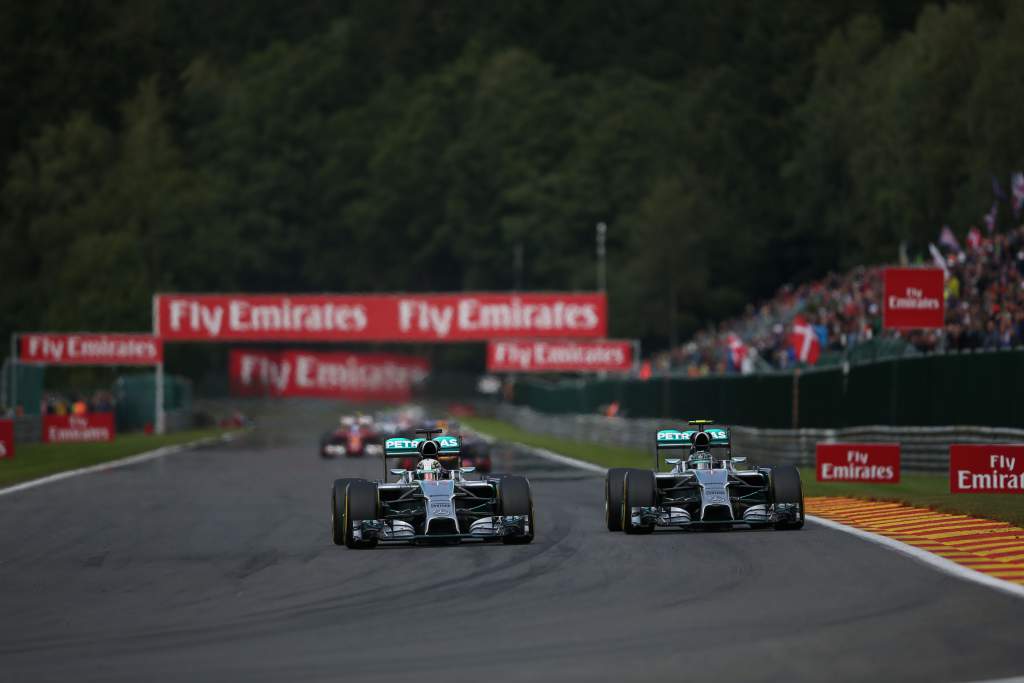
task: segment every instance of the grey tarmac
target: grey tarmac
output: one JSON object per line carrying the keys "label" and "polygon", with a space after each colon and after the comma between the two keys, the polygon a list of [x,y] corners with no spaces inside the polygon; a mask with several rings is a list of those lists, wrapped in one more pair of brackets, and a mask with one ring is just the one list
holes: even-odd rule
{"label": "grey tarmac", "polygon": [[534,487],[538,534],[532,545],[466,544],[454,547],[388,547],[356,552],[331,545],[329,522],[330,483],[338,476],[380,476],[379,459],[320,460],[315,449],[325,413],[288,405],[241,441],[73,478],[0,498],[0,681],[637,681],[668,680],[823,681],[961,681],[1003,678],[1024,673],[1024,601],[947,575],[862,539],[809,523],[802,531],[667,532],[635,537],[604,530],[602,478],[508,448],[496,456],[496,470],[526,474]]}

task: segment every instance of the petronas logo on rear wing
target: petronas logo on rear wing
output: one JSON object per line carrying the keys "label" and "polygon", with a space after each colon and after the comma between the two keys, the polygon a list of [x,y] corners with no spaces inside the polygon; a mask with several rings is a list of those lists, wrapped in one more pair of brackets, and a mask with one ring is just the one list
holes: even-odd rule
{"label": "petronas logo on rear wing", "polygon": [[[386,457],[395,457],[416,456],[420,455],[420,445],[425,442],[424,438],[409,439],[396,437],[385,440],[384,448]],[[459,455],[461,451],[462,440],[460,436],[440,436],[432,440],[437,444],[437,455]]]}
{"label": "petronas logo on rear wing", "polygon": [[[697,430],[664,429],[657,432],[656,439],[656,445],[658,449],[676,449],[689,448],[692,443],[692,439]],[[711,447],[730,447],[730,434],[728,429],[718,428],[713,428],[702,430],[709,435]]]}

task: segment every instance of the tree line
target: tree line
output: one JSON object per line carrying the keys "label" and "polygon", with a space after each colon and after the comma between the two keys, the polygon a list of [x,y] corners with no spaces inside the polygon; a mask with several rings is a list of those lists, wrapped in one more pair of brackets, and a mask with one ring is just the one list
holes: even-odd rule
{"label": "tree line", "polygon": [[993,175],[1003,180],[1024,161],[1020,131],[1024,94],[1024,3],[1005,0],[974,2],[668,0],[483,3],[470,0],[182,2],[178,0],[69,2],[41,0],[0,7],[0,87],[8,100],[0,111],[0,337],[24,329],[147,330],[153,291],[419,291],[595,288],[594,225],[607,223],[611,332],[658,347],[771,294],[779,285],[860,263],[894,260],[901,241],[921,251],[946,222],[963,231],[990,208]]}

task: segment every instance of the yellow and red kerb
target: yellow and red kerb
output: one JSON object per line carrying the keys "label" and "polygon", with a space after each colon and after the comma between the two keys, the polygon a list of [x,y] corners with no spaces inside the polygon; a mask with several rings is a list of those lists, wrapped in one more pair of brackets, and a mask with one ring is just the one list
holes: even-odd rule
{"label": "yellow and red kerb", "polygon": [[874,533],[926,550],[971,569],[1024,586],[1024,530],[1007,523],[912,507],[898,503],[869,501],[839,497],[811,497],[806,499],[807,513]]}

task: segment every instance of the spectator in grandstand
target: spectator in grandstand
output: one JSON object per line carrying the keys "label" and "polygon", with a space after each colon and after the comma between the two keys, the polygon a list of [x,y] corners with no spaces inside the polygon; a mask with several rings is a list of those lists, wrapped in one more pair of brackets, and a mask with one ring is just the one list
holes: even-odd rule
{"label": "spectator in grandstand", "polygon": [[[682,368],[692,377],[718,372],[743,372],[743,365],[764,369],[787,369],[797,364],[788,339],[792,320],[799,313],[816,331],[823,350],[843,354],[874,338],[901,339],[922,352],[938,352],[1010,348],[1024,344],[1024,225],[1004,233],[996,233],[986,238],[976,231],[965,252],[952,240],[944,240],[934,253],[947,271],[946,292],[946,326],[941,330],[883,331],[881,309],[883,267],[857,267],[844,274],[830,273],[820,281],[780,287],[774,298],[756,305],[748,305],[742,316],[698,332],[690,342],[655,357],[654,366],[662,372]],[[737,338],[743,345],[749,363],[735,363]]]}

